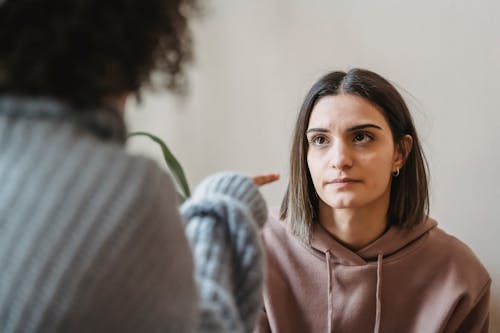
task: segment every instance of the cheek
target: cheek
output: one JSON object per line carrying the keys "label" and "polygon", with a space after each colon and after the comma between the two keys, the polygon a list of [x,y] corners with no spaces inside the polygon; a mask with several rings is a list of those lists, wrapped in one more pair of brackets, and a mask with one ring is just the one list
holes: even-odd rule
{"label": "cheek", "polygon": [[380,158],[380,154],[378,159],[376,158],[366,161],[365,162],[369,169],[368,171],[370,175],[369,179],[371,180],[371,185],[374,187],[386,188],[390,184],[392,172],[392,160],[390,157],[384,158]]}
{"label": "cheek", "polygon": [[317,188],[317,184],[320,182],[321,174],[321,167],[319,161],[315,158],[310,156],[312,155],[308,153],[307,158],[307,163],[310,175],[313,181],[314,186]]}

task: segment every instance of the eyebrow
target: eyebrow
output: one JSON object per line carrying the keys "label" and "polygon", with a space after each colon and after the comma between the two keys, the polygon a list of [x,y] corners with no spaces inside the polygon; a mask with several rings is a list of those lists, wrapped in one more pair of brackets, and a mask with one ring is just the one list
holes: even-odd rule
{"label": "eyebrow", "polygon": [[[380,126],[373,124],[367,123],[369,124],[363,124],[354,126],[347,129],[348,133],[349,132],[355,131],[367,128],[374,128],[379,130],[383,130],[382,129]],[[322,128],[309,128],[311,129],[307,129],[306,134],[313,132],[328,133],[329,131],[328,129]]]}
{"label": "eyebrow", "polygon": [[360,125],[354,126],[348,129],[349,132],[363,129],[368,128],[374,128],[379,130],[383,130],[382,129],[380,126],[373,124],[364,124]]}

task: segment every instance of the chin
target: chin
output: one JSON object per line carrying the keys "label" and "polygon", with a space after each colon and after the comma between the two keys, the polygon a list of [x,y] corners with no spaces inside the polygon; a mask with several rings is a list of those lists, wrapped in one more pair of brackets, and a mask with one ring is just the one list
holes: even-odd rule
{"label": "chin", "polygon": [[360,206],[352,203],[340,203],[338,204],[334,204],[330,205],[332,208],[337,209],[351,209],[359,207]]}
{"label": "chin", "polygon": [[359,203],[358,200],[351,198],[347,199],[345,199],[339,200],[340,199],[334,200],[324,200],[324,203],[329,206],[335,209],[350,209],[359,207]]}

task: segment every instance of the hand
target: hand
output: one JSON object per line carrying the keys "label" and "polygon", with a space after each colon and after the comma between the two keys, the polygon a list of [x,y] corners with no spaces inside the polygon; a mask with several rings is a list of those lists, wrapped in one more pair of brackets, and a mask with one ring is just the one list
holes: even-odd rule
{"label": "hand", "polygon": [[255,185],[260,186],[271,183],[277,181],[280,177],[280,175],[276,173],[272,173],[268,174],[265,174],[259,175],[252,177],[253,181]]}

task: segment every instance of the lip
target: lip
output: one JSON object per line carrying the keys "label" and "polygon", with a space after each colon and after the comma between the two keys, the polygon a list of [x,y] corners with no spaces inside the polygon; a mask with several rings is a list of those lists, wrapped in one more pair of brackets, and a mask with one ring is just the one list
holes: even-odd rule
{"label": "lip", "polygon": [[327,182],[327,184],[330,184],[335,186],[340,187],[346,186],[354,184],[359,183],[362,181],[358,179],[349,178],[345,177],[346,178],[337,178],[331,181]]}

